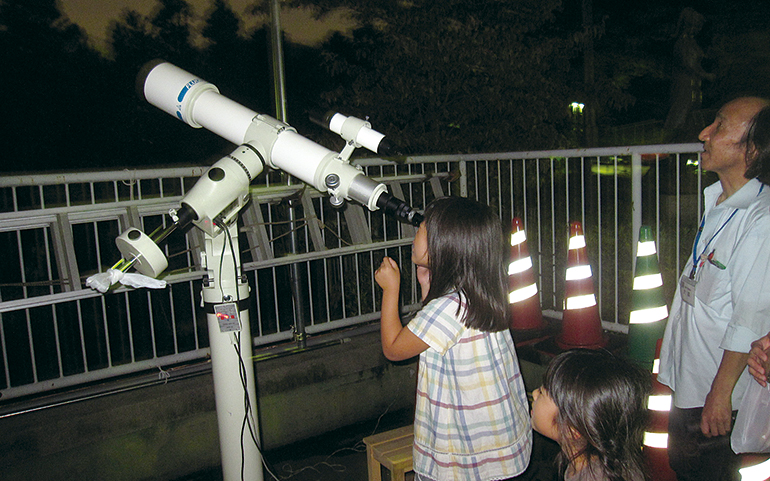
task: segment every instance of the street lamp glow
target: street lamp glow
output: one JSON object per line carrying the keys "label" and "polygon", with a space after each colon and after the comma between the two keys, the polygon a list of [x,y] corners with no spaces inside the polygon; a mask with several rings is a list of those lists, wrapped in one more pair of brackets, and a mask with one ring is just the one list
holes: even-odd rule
{"label": "street lamp glow", "polygon": [[585,106],[583,103],[575,102],[571,102],[570,106],[572,110],[573,114],[582,114]]}

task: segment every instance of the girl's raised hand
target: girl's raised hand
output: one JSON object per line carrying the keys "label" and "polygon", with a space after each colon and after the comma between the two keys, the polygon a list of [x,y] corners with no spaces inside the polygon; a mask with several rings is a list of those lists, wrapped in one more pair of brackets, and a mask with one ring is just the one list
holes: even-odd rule
{"label": "girl's raised hand", "polygon": [[394,289],[398,290],[400,286],[400,271],[398,266],[394,260],[388,257],[384,257],[380,266],[375,273],[375,279],[379,286],[384,290]]}

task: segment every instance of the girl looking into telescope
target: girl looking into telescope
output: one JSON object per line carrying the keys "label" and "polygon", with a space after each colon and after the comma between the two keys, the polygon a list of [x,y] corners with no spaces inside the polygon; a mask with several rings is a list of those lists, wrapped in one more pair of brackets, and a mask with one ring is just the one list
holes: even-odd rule
{"label": "girl looking into telescope", "polygon": [[473,479],[482,481],[500,480],[520,475],[528,466],[532,445],[532,435],[526,394],[513,341],[510,334],[507,295],[506,251],[500,220],[488,206],[461,197],[448,197],[435,200],[428,205],[412,245],[412,257],[422,289],[423,307],[406,326],[402,326],[399,314],[400,271],[394,260],[386,256],[374,277],[383,290],[381,318],[381,339],[384,355],[393,362],[420,355],[414,430],[413,465],[417,480]]}

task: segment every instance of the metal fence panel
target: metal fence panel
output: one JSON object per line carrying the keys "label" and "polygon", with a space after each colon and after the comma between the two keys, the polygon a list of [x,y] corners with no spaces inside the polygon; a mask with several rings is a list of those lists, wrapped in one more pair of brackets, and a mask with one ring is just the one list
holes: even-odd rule
{"label": "metal fence panel", "polygon": [[[206,319],[200,304],[202,235],[194,230],[171,240],[164,248],[169,260],[167,289],[156,291],[118,288],[104,296],[83,286],[86,277],[111,267],[120,257],[113,239],[131,225],[149,232],[166,224],[169,212],[205,170],[205,166],[167,169],[0,177],[0,268],[4,274],[0,287],[0,401],[207,357]],[[540,290],[542,307],[547,314],[559,316],[563,296],[569,222],[583,222],[604,327],[624,331],[627,325],[636,240],[640,224],[651,225],[656,233],[664,286],[670,299],[700,216],[703,175],[698,168],[700,144],[571,150],[413,157],[398,165],[377,158],[356,161],[368,176],[387,183],[391,192],[420,210],[434,198],[452,194],[473,198],[494,206],[506,227],[514,216],[523,220]],[[306,331],[310,335],[379,319],[379,294],[373,275],[384,254],[393,257],[403,267],[403,304],[407,313],[420,307],[410,251],[414,228],[356,205],[333,209],[320,193],[276,172],[258,178],[252,189],[252,210],[239,218],[243,268],[252,290],[250,313],[255,346],[292,340],[298,307],[307,320]],[[292,271],[298,275],[296,293],[290,289]]]}

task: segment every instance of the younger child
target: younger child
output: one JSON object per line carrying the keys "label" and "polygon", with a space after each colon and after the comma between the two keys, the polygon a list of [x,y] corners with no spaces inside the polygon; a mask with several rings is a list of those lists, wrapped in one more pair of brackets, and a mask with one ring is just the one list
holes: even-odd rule
{"label": "younger child", "polygon": [[525,389],[509,328],[507,296],[506,252],[500,220],[488,206],[461,197],[447,197],[430,202],[413,242],[412,257],[423,293],[423,307],[406,327],[402,327],[398,307],[400,283],[399,267],[386,256],[374,277],[383,290],[381,320],[381,338],[384,355],[391,360],[404,360],[420,354],[414,432],[413,465],[417,480],[472,480],[487,481],[507,479],[523,472],[528,465],[532,446],[532,435]]}
{"label": "younger child", "polygon": [[532,421],[535,430],[558,443],[562,447],[556,461],[566,481],[642,481],[646,479],[642,450],[642,442],[647,419],[646,401],[650,383],[649,375],[634,364],[601,350],[576,349],[562,353],[552,360],[546,370],[543,386],[533,392]]}

